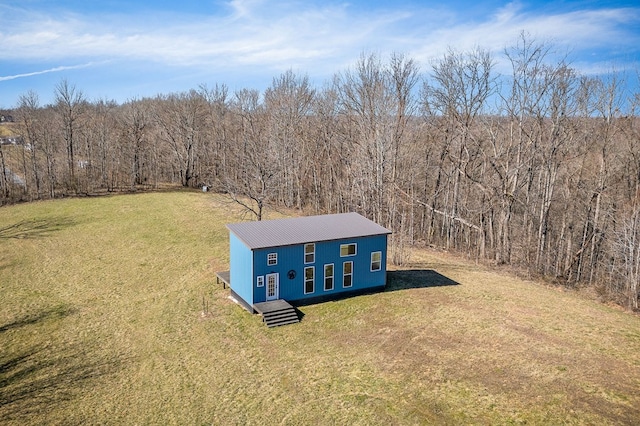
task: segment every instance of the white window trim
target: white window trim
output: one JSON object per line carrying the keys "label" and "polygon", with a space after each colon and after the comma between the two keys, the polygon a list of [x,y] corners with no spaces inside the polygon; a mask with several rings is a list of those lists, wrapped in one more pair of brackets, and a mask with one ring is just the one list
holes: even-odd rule
{"label": "white window trim", "polygon": [[264,285],[264,276],[257,276],[257,280],[256,285],[258,287],[263,287]]}
{"label": "white window trim", "polygon": [[278,256],[277,253],[273,252],[275,253],[268,253],[267,258],[267,265],[269,266],[273,266],[277,265],[278,259],[277,260]]}
{"label": "white window trim", "polygon": [[[357,243],[348,243],[344,244],[341,244],[340,247],[340,257],[347,257],[356,256],[357,254]],[[342,252],[342,248],[345,246],[350,246],[353,245],[354,247],[354,252],[353,254],[349,254],[343,255]]]}
{"label": "white window trim", "polygon": [[[345,261],[343,264],[343,277],[342,284],[343,288],[348,288],[353,287],[353,261]],[[349,263],[351,264],[351,272],[347,274],[347,273],[344,272],[345,264],[346,264]],[[346,276],[350,276],[351,278],[351,283],[349,286],[345,286],[345,278]]]}
{"label": "white window trim", "polygon": [[[315,258],[316,250],[315,243],[309,243],[305,244],[303,249],[304,251],[304,264],[311,264],[315,263]],[[313,247],[313,251],[311,253],[307,253],[306,249],[308,245]],[[307,261],[307,255],[311,255],[313,256],[313,260],[311,261]]]}
{"label": "white window trim", "polygon": [[[377,272],[382,270],[382,259],[383,259],[382,255],[382,251],[376,251],[371,253],[370,272]],[[373,259],[375,254],[379,254],[380,256],[379,264],[380,264],[379,268],[377,269],[373,269],[374,259]]]}
{"label": "white window trim", "polygon": [[[311,294],[315,292],[315,269],[314,265],[309,267],[305,267],[304,270],[304,275],[303,286],[304,284],[303,290],[305,295],[307,294]],[[313,287],[311,292],[307,292],[307,269],[311,269],[312,271],[312,277],[311,281],[312,287]]]}
{"label": "white window trim", "polygon": [[[324,278],[323,283],[323,287],[324,291],[331,291],[335,289],[335,267],[333,263],[329,263],[331,264],[325,264],[323,268],[323,274]],[[331,278],[331,288],[327,289],[326,285],[327,279],[327,278]],[[331,266],[332,275],[327,275],[327,266]]]}

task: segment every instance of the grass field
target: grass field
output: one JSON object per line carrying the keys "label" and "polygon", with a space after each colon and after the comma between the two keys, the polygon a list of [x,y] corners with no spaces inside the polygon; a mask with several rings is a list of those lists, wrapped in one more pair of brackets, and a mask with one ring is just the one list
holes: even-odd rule
{"label": "grass field", "polygon": [[640,420],[640,318],[578,295],[511,277],[450,256],[416,249],[406,270],[389,272],[388,292],[302,307],[304,316],[300,324],[271,329],[228,299],[228,291],[215,284],[214,271],[228,269],[228,236],[224,224],[242,219],[236,209],[217,196],[198,192],[176,192],[61,200],[0,208],[0,423],[5,424],[597,424],[638,424]]}
{"label": "grass field", "polygon": [[4,123],[0,124],[0,137],[6,137],[11,136],[18,135],[15,130],[16,128],[15,124],[11,123]]}

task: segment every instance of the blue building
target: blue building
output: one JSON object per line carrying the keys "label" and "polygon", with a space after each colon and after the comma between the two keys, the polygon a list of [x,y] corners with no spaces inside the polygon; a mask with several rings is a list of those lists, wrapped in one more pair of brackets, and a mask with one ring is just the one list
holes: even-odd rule
{"label": "blue building", "polygon": [[230,232],[230,271],[226,279],[231,289],[231,295],[250,312],[260,311],[259,306],[271,301],[282,300],[296,304],[308,304],[353,295],[383,290],[386,284],[387,236],[392,232],[356,213],[346,213],[230,224],[226,226]]}

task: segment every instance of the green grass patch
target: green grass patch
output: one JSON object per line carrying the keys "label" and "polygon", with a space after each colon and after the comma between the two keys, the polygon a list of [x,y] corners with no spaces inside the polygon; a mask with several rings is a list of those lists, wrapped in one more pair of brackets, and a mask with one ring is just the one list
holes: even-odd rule
{"label": "green grass patch", "polygon": [[640,318],[564,291],[513,278],[450,256],[415,249],[412,261],[404,270],[390,272],[387,292],[302,307],[304,318],[300,324],[271,329],[228,299],[228,291],[215,284],[214,271],[228,269],[228,234],[223,224],[240,220],[240,211],[216,195],[193,192],[174,192],[40,202],[0,208],[0,288],[3,304],[0,314],[0,420],[3,424],[91,423],[96,424],[493,424],[517,423],[550,424],[633,424],[640,416]]}

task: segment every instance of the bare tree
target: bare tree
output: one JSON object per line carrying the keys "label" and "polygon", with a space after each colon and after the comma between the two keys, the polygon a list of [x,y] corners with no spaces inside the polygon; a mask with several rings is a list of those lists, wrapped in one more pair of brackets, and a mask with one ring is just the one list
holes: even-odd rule
{"label": "bare tree", "polygon": [[244,207],[245,211],[251,213],[258,221],[262,220],[265,208],[273,202],[277,187],[277,161],[273,152],[269,147],[265,126],[264,109],[259,100],[260,96],[258,91],[244,89],[235,93],[233,109],[237,128],[235,141],[229,154],[231,158],[229,164],[230,172],[227,176],[225,188],[228,196],[233,201]]}
{"label": "bare tree", "polygon": [[227,85],[216,85],[211,89],[204,85],[200,87],[200,93],[206,102],[208,107],[208,119],[206,127],[207,134],[206,138],[208,142],[205,145],[203,151],[203,161],[201,161],[202,173],[202,180],[215,190],[220,191],[224,190],[224,175],[228,166],[228,157],[227,159],[228,146],[231,136],[231,128],[230,100]]}
{"label": "bare tree", "polygon": [[278,191],[278,202],[287,206],[301,208],[303,195],[305,190],[303,185],[304,175],[303,162],[309,161],[307,143],[309,115],[314,97],[314,91],[310,86],[308,76],[297,76],[290,70],[273,79],[272,85],[265,91],[264,100],[267,125],[267,136],[270,149],[274,152],[278,167],[279,180]]}
{"label": "bare tree", "polygon": [[67,160],[69,176],[69,182],[73,190],[77,193],[76,170],[76,134],[81,124],[79,120],[82,115],[85,104],[85,100],[83,92],[77,89],[75,85],[70,84],[66,79],[62,79],[55,87],[55,98],[56,110],[61,120],[62,128],[62,135],[66,144],[67,154]]}
{"label": "bare tree", "polygon": [[[30,153],[31,167],[31,172],[33,176],[35,187],[35,198],[38,199],[41,197],[41,183],[40,170],[37,159],[40,146],[40,128],[41,124],[38,120],[38,116],[40,111],[39,98],[36,92],[29,91],[25,94],[20,96],[19,100],[18,115],[18,119],[22,127],[23,136],[26,145],[24,151],[28,149]],[[25,182],[26,180],[27,173],[25,168]]]}
{"label": "bare tree", "polygon": [[310,160],[308,164],[309,184],[310,189],[309,194],[315,213],[330,212],[342,212],[345,207],[343,201],[344,195],[349,191],[345,188],[349,185],[346,170],[346,165],[349,159],[347,154],[350,150],[340,129],[342,125],[337,109],[337,93],[333,86],[328,85],[316,95],[311,114],[314,119],[314,123],[311,129],[309,137],[312,141],[308,147],[308,155]]}
{"label": "bare tree", "polygon": [[352,192],[349,197],[353,206],[380,223],[385,223],[384,210],[385,194],[388,189],[385,185],[390,164],[392,138],[390,131],[390,121],[393,116],[391,108],[391,97],[381,59],[376,54],[362,54],[353,70],[349,70],[337,76],[335,83],[342,119],[348,123],[347,131],[352,147],[349,165]]}
{"label": "bare tree", "polygon": [[193,90],[187,93],[176,94],[157,98],[156,109],[154,113],[155,122],[161,130],[160,136],[171,148],[176,158],[176,163],[181,184],[186,187],[199,185],[197,173],[197,163],[199,156],[199,150],[203,144],[204,128],[207,110],[206,103],[199,93]]}
{"label": "bare tree", "polygon": [[126,162],[128,165],[129,176],[128,181],[128,186],[133,190],[138,186],[147,184],[150,176],[149,163],[148,157],[150,153],[149,140],[149,130],[151,119],[150,114],[144,102],[139,100],[131,100],[124,105],[121,113],[122,143],[128,158]]}
{"label": "bare tree", "polygon": [[5,157],[3,149],[2,144],[0,144],[0,187],[4,200],[9,200],[11,195],[10,184],[8,177],[10,172],[6,164]]}
{"label": "bare tree", "polygon": [[[505,132],[494,133],[493,141],[494,151],[497,155],[492,160],[492,165],[498,177],[500,198],[496,237],[497,244],[496,261],[510,263],[512,259],[513,247],[513,215],[517,204],[526,206],[530,203],[532,186],[535,178],[536,166],[536,150],[540,142],[540,122],[544,116],[544,99],[548,89],[550,75],[546,63],[552,46],[535,40],[529,35],[523,32],[514,46],[505,50],[505,55],[509,61],[512,71],[510,91],[502,97],[501,109],[508,122]],[[529,230],[529,212],[522,216],[521,227]]]}
{"label": "bare tree", "polygon": [[392,261],[396,264],[405,264],[409,259],[409,248],[414,242],[415,233],[414,222],[414,197],[410,197],[410,202],[406,204],[400,202],[399,192],[393,188],[404,188],[411,191],[414,184],[415,175],[413,167],[403,167],[403,164],[413,164],[415,155],[411,147],[412,143],[415,139],[415,133],[411,132],[412,120],[418,114],[418,103],[414,95],[414,91],[419,81],[419,68],[416,62],[400,53],[392,53],[387,70],[388,85],[392,95],[392,109],[395,119],[392,125],[391,162],[390,182],[387,183],[392,189],[389,194],[388,207],[388,218],[387,226],[394,230],[390,243]]}
{"label": "bare tree", "polygon": [[440,215],[446,246],[450,248],[456,245],[458,230],[471,229],[478,233],[481,250],[484,254],[484,234],[479,226],[472,224],[471,211],[482,210],[484,206],[463,205],[464,184],[467,179],[478,189],[484,192],[489,192],[486,183],[482,183],[482,176],[476,176],[476,168],[478,160],[482,160],[483,150],[482,144],[483,140],[477,130],[482,127],[478,121],[479,116],[487,111],[487,100],[496,91],[495,78],[492,74],[493,60],[489,52],[478,48],[467,53],[459,53],[451,50],[440,60],[434,63],[430,81],[426,82],[423,89],[423,106],[427,119],[442,138],[438,176],[431,201],[422,205],[430,208],[431,224],[436,223],[435,215]]}
{"label": "bare tree", "polygon": [[640,286],[640,204],[636,198],[628,210],[623,213],[620,229],[615,233],[614,250],[614,254],[620,261],[615,265],[622,284],[621,292],[625,296],[626,302],[631,309],[638,310],[639,306]]}

